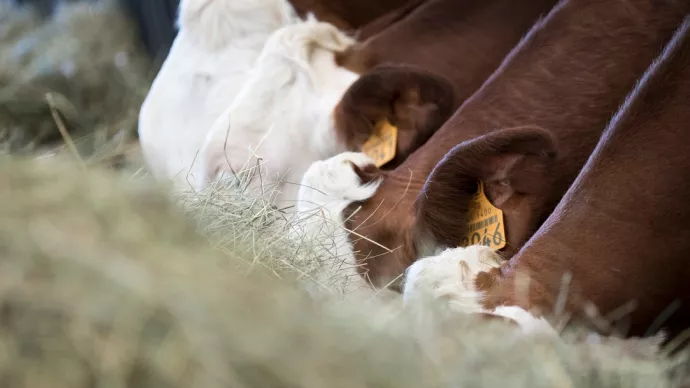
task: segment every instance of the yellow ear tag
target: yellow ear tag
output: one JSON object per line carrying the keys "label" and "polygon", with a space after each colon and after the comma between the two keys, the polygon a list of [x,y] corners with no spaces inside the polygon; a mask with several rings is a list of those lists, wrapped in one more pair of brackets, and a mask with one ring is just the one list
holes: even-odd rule
{"label": "yellow ear tag", "polygon": [[371,136],[362,147],[362,152],[366,154],[374,160],[376,166],[380,167],[389,162],[395,157],[397,142],[398,128],[389,123],[388,120],[383,120],[375,129]]}
{"label": "yellow ear tag", "polygon": [[488,246],[494,250],[498,250],[502,248],[506,245],[505,236],[505,229],[502,211],[491,204],[485,194],[482,182],[480,180],[478,191],[473,197],[470,203],[468,217],[468,227],[467,236],[463,238],[463,246],[476,245],[483,245]]}

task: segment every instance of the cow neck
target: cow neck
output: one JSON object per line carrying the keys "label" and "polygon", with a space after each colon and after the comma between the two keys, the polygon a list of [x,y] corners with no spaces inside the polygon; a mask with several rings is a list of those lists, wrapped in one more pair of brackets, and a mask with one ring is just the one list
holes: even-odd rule
{"label": "cow neck", "polygon": [[[687,256],[690,251],[690,209],[686,201],[690,196],[690,156],[686,153],[690,135],[687,127],[690,117],[686,102],[690,100],[690,16],[656,63],[650,67],[637,88],[614,117],[582,171],[549,218],[504,270],[504,279],[496,292],[487,299],[487,307],[501,303],[521,305],[525,308],[551,306],[555,303],[564,272],[568,271],[573,275],[568,288],[571,292],[566,305],[569,312],[582,313],[584,300],[594,302],[603,315],[635,299],[637,305],[630,316],[632,322],[626,335],[643,335],[666,310],[676,312],[666,321],[671,334],[686,327],[690,319],[690,286],[687,280],[690,276]],[[520,272],[531,274],[529,300],[520,299],[514,292]],[[685,299],[685,304],[671,308],[678,299]]]}
{"label": "cow neck", "polygon": [[[514,49],[480,89],[464,102],[454,114],[426,143],[390,174],[388,178],[400,185],[410,180],[410,171],[414,172],[411,187],[417,188],[420,181],[425,180],[434,167],[453,146],[497,130],[525,125],[535,125],[551,132],[556,138],[559,148],[559,164],[555,169],[552,198],[560,198],[577,174],[594,148],[609,119],[616,111],[637,80],[672,35],[675,28],[690,9],[688,4],[664,0],[663,8],[654,0],[617,0],[592,2],[564,1],[555,7],[545,19],[539,22]],[[582,49],[583,42],[587,42],[587,50]]]}

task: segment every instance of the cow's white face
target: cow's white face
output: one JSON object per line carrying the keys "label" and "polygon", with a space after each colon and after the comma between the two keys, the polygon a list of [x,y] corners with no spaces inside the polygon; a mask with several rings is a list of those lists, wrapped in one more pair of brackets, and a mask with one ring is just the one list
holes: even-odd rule
{"label": "cow's white face", "polygon": [[298,210],[302,212],[320,208],[329,213],[329,218],[342,222],[342,212],[352,202],[365,200],[371,198],[382,181],[376,181],[366,184],[362,184],[361,179],[354,170],[353,165],[362,168],[375,164],[373,160],[364,153],[352,152],[344,152],[328,159],[312,163],[303,177],[299,192]]}
{"label": "cow's white face", "polygon": [[347,206],[353,202],[366,200],[374,194],[381,181],[375,181],[364,185],[352,166],[363,167],[374,164],[372,159],[363,153],[345,152],[325,160],[314,162],[307,170],[303,177],[300,187],[297,207],[300,225],[306,234],[317,241],[323,258],[329,260],[336,256],[341,265],[327,267],[332,269],[324,271],[324,276],[333,276],[337,270],[337,276],[341,276],[349,282],[348,288],[352,290],[357,289],[366,289],[373,290],[356,271],[356,263],[350,238],[350,232],[344,228],[343,212]]}
{"label": "cow's white face", "polygon": [[478,274],[499,267],[503,260],[491,248],[481,245],[471,246],[446,249],[437,255],[419,259],[406,270],[404,281],[403,298],[406,308],[412,310],[419,321],[426,325],[434,325],[434,319],[441,320],[454,313],[486,313],[511,319],[517,323],[524,334],[541,334],[558,335],[544,318],[537,318],[522,308],[515,306],[502,306],[490,311],[485,310],[480,304],[483,294],[477,290],[475,280]]}
{"label": "cow's white face", "polygon": [[255,167],[261,162],[262,180],[257,173],[251,183],[257,186],[268,183],[275,194],[273,199],[278,207],[290,209],[297,199],[299,182],[311,163],[337,154],[346,148],[335,139],[332,111],[349,85],[359,76],[335,64],[335,53],[347,49],[355,42],[332,25],[311,19],[283,27],[270,36],[246,81],[232,104],[218,117],[207,137],[199,157],[200,171],[195,180],[197,191],[219,179],[232,177],[232,173]]}

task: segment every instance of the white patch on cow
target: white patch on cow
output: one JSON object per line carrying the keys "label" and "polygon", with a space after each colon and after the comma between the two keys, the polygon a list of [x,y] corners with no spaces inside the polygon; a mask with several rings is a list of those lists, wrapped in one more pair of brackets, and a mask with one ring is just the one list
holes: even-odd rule
{"label": "white patch on cow", "polygon": [[455,313],[488,313],[513,319],[517,322],[524,334],[542,333],[555,334],[555,330],[542,318],[537,318],[520,307],[512,306],[502,306],[490,311],[485,310],[480,303],[483,294],[474,287],[477,274],[500,266],[501,258],[488,247],[479,245],[446,249],[437,255],[420,259],[410,266],[405,273],[403,296],[404,306],[416,316],[421,331],[432,331],[449,316]]}
{"label": "white patch on cow", "polygon": [[345,150],[336,140],[332,111],[346,90],[359,76],[337,66],[334,53],[344,51],[355,41],[332,25],[309,18],[308,20],[281,28],[271,35],[247,80],[234,102],[216,121],[206,140],[200,157],[201,169],[197,182],[197,191],[222,178],[233,177],[232,173],[256,167],[259,158],[265,177],[259,182],[258,174],[251,182],[256,185],[271,185],[276,194],[274,199],[277,206],[286,208],[296,203],[299,188],[298,184],[313,161],[325,159]]}
{"label": "white patch on cow", "polygon": [[346,152],[337,155],[326,160],[313,162],[304,175],[299,190],[298,213],[301,218],[299,225],[303,228],[300,232],[305,233],[320,242],[321,256],[326,260],[337,256],[340,263],[335,266],[327,266],[323,276],[328,277],[333,276],[333,271],[338,270],[338,276],[350,282],[347,286],[348,292],[359,289],[372,290],[370,286],[356,271],[354,254],[348,231],[343,227],[343,210],[354,201],[363,201],[373,196],[381,182],[375,181],[363,185],[359,177],[353,169],[353,164],[361,168],[374,163],[370,157],[362,153]]}
{"label": "white patch on cow", "polygon": [[213,123],[235,98],[270,34],[285,25],[299,21],[291,5],[285,0],[182,0],[178,20],[179,30],[168,55],[155,79],[141,108],[139,119],[139,133],[143,156],[152,175],[158,179],[173,179],[178,189],[190,189],[187,176],[193,173],[192,165]]}
{"label": "white patch on cow", "polygon": [[515,306],[499,306],[492,311],[493,314],[504,317],[510,318],[517,322],[522,332],[529,335],[536,334],[550,334],[548,335],[558,336],[558,332],[549,324],[547,320],[542,317],[538,318],[521,307]]}
{"label": "white patch on cow", "polygon": [[406,270],[404,282],[403,299],[408,306],[425,305],[427,300],[444,300],[454,311],[469,312],[483,311],[479,303],[481,295],[476,289],[474,283],[476,275],[480,272],[499,267],[500,259],[489,247],[475,245],[464,248],[453,248],[442,251],[439,255],[423,258],[415,262]]}

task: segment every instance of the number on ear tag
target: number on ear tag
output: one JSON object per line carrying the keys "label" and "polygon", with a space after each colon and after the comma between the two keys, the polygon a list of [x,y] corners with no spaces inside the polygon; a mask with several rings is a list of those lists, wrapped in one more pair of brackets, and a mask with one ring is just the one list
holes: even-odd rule
{"label": "number on ear tag", "polygon": [[398,128],[389,123],[388,120],[384,120],[377,126],[369,139],[365,143],[362,148],[362,152],[366,154],[374,160],[376,166],[380,167],[391,161],[395,157],[396,153]]}

